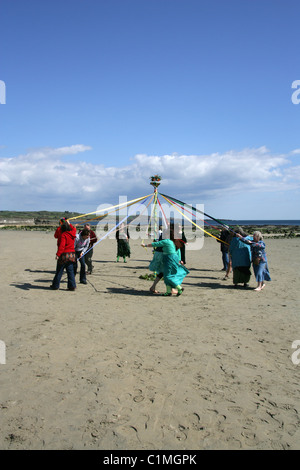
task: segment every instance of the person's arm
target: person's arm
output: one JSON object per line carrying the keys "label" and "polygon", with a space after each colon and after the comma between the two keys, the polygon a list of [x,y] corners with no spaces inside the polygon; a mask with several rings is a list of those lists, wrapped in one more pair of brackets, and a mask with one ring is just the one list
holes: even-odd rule
{"label": "person's arm", "polygon": [[87,251],[89,247],[90,242],[90,238],[87,238],[84,242],[82,246],[82,249],[80,257],[82,257]]}
{"label": "person's arm", "polygon": [[73,227],[73,225],[69,223],[70,229],[71,227],[70,234],[71,232],[72,236],[76,236],[77,229],[77,225],[74,225]]}
{"label": "person's arm", "polygon": [[75,251],[79,251],[79,245],[80,241],[79,239],[79,235],[78,233],[75,237],[74,243],[74,247]]}
{"label": "person's arm", "polygon": [[254,244],[252,243],[254,242],[244,237],[240,234],[236,233],[236,235],[242,242],[246,244],[250,245]]}
{"label": "person's arm", "polygon": [[98,240],[96,235],[95,232],[91,231],[90,241],[92,245],[98,241],[96,240]]}
{"label": "person's arm", "polygon": [[64,251],[64,250],[66,243],[66,239],[64,235],[62,235],[61,240],[56,254],[56,258],[57,260],[60,256]]}

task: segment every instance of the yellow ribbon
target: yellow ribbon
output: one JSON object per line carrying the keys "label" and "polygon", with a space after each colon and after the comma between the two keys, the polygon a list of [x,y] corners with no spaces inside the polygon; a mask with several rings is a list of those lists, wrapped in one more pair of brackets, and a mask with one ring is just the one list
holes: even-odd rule
{"label": "yellow ribbon", "polygon": [[82,218],[89,215],[95,214],[99,212],[103,212],[107,210],[112,210],[112,209],[126,205],[128,205],[131,203],[133,204],[149,197],[152,194],[149,194],[149,195],[126,202],[127,203],[122,203],[111,207],[102,209],[100,210],[85,214],[80,215],[69,219],[70,220],[74,220],[80,218]]}
{"label": "yellow ribbon", "polygon": [[217,240],[227,244],[228,246],[228,243],[224,242],[218,238],[201,228],[201,227],[194,222],[177,208],[173,203],[164,196],[162,197],[170,204],[183,216],[188,220],[195,226],[210,236],[216,239]]}

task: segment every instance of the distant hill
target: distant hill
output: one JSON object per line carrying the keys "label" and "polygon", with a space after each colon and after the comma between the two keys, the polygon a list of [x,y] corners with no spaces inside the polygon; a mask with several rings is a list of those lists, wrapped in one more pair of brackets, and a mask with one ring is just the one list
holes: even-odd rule
{"label": "distant hill", "polygon": [[0,224],[1,228],[10,227],[14,226],[21,227],[27,226],[28,227],[36,226],[36,227],[40,226],[44,227],[57,225],[59,220],[64,217],[68,218],[75,217],[82,214],[67,211],[63,212],[49,211],[14,211],[2,210],[0,213]]}
{"label": "distant hill", "polygon": [[68,218],[77,216],[82,215],[79,213],[66,211],[62,212],[52,211],[16,211],[0,210],[0,218],[3,219],[33,219],[31,218],[37,219],[58,220],[63,217],[67,217]]}

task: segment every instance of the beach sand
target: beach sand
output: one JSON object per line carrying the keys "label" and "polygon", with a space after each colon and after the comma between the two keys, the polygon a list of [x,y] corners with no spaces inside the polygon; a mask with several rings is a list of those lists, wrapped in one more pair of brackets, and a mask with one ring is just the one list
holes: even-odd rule
{"label": "beach sand", "polygon": [[[66,291],[66,274],[58,292],[49,289],[55,270],[56,241],[51,232],[1,231],[0,235],[1,247],[1,320],[0,339],[6,345],[6,364],[0,364],[1,449],[103,449],[107,450],[264,449],[300,449],[300,366],[292,362],[292,342],[300,339],[300,300],[299,287],[300,239],[266,239],[271,280],[262,292],[254,292],[256,282],[252,274],[249,289],[232,287],[232,274],[227,282],[223,280],[220,246],[213,238],[205,239],[203,250],[187,251],[187,267],[191,270],[183,284],[185,290],[182,296],[173,298],[154,296],[149,293],[150,281],[138,278],[147,273],[153,251],[140,247],[140,240],[131,241],[132,256],[128,263],[116,262],[116,240],[104,240],[94,250],[94,273],[88,277],[88,285],[79,284],[75,292]],[[161,281],[158,286],[163,293],[166,287]]]}

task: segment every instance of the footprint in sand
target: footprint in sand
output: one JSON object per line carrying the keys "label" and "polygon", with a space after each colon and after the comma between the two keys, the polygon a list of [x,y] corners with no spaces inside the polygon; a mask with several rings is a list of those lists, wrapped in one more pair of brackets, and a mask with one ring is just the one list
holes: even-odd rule
{"label": "footprint in sand", "polygon": [[133,399],[134,402],[138,403],[143,401],[145,397],[144,398],[142,390],[138,390],[137,393],[138,394],[134,396]]}

